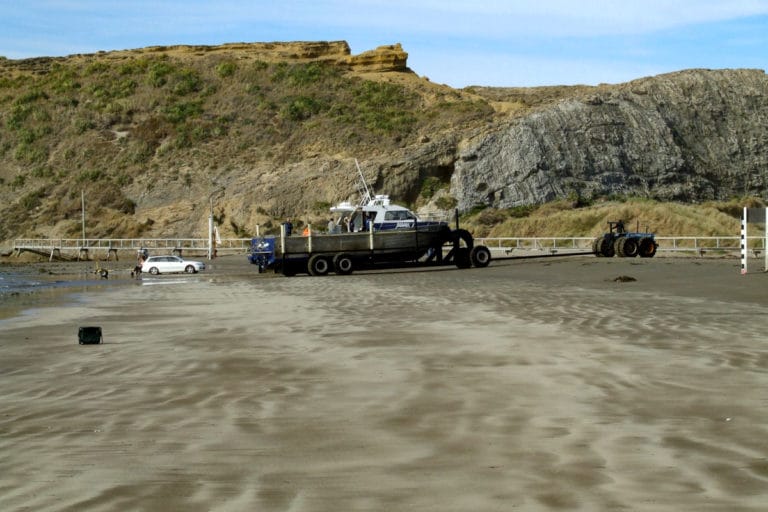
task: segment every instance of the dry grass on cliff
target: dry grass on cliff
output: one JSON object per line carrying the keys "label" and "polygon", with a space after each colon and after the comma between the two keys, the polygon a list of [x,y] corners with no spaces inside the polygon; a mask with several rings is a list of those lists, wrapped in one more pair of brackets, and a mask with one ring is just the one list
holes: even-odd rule
{"label": "dry grass on cliff", "polygon": [[[321,155],[362,155],[368,158],[395,153],[406,146],[419,144],[444,132],[482,126],[496,114],[486,100],[417,78],[413,73],[355,73],[326,62],[279,60],[263,60],[234,45],[223,50],[170,47],[64,58],[0,61],[0,240],[24,236],[64,236],[78,229],[71,210],[59,207],[63,195],[86,188],[91,204],[106,210],[93,215],[93,234],[156,236],[169,219],[156,217],[150,226],[134,214],[158,204],[179,205],[191,198],[202,203],[211,191],[211,182],[234,182],[253,172],[283,171],[294,164]],[[283,198],[259,197],[261,201],[284,204]],[[101,201],[100,190],[110,190],[109,201]],[[199,209],[195,214],[202,219],[205,210]],[[297,209],[295,203],[280,208]]]}
{"label": "dry grass on cliff", "polygon": [[576,207],[567,201],[557,201],[540,206],[532,211],[508,210],[487,210],[467,217],[462,224],[476,236],[493,237],[522,236],[526,237],[569,236],[595,236],[606,231],[609,221],[623,220],[628,229],[654,232],[663,236],[714,236],[735,235],[739,234],[741,209],[744,205],[755,207],[763,206],[762,202],[756,199],[736,200],[729,202],[713,202],[696,205],[676,203],[665,203],[638,199],[619,202],[609,201],[586,207]]}

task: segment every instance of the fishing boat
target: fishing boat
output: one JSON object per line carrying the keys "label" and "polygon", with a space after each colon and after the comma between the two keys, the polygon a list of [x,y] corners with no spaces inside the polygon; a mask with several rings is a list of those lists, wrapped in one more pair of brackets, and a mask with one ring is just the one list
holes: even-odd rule
{"label": "fishing boat", "polygon": [[392,203],[388,195],[376,195],[367,183],[356,161],[360,199],[356,204],[345,200],[331,207],[331,214],[338,218],[328,233],[316,233],[310,227],[303,236],[291,236],[283,225],[279,237],[269,236],[254,238],[249,258],[261,271],[272,269],[287,276],[305,273],[315,276],[322,276],[332,272],[343,275],[352,273],[355,269],[388,268],[409,265],[435,265],[454,264],[459,268],[488,266],[491,252],[484,246],[475,246],[470,233],[457,227],[453,230],[446,220],[422,219],[406,207]]}

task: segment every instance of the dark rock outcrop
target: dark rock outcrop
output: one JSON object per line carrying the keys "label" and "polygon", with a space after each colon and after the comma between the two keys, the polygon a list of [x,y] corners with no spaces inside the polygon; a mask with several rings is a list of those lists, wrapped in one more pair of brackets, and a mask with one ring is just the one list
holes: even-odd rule
{"label": "dark rock outcrop", "polygon": [[505,207],[544,202],[563,197],[591,198],[615,195],[652,197],[663,200],[690,200],[724,199],[736,195],[764,193],[768,187],[768,79],[762,70],[689,70],[639,80],[616,86],[601,86],[580,97],[566,99],[511,122],[465,145],[457,160],[451,191],[463,210],[478,205]]}

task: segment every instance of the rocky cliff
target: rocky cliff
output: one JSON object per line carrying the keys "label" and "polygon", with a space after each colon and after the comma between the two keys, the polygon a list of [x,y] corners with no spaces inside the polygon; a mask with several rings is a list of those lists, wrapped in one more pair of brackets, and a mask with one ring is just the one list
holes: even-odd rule
{"label": "rocky cliff", "polygon": [[470,210],[480,206],[502,208],[541,203],[560,198],[588,200],[614,196],[633,196],[692,202],[743,195],[765,195],[768,190],[768,80],[761,70],[689,70],[616,85],[530,88],[526,89],[472,87],[459,91],[419,77],[407,68],[407,55],[400,45],[388,45],[354,56],[343,42],[235,43],[213,47],[187,46],[158,47],[51,59],[0,60],[0,241],[20,237],[75,237],[80,235],[80,193],[84,190],[89,206],[89,237],[198,236],[205,231],[211,206],[225,236],[250,236],[257,224],[267,228],[286,215],[309,220],[322,220],[329,204],[355,194],[355,157],[376,190],[417,207]]}
{"label": "rocky cliff", "polygon": [[464,144],[456,163],[451,190],[462,209],[485,205],[504,208],[568,197],[591,199],[603,196],[636,196],[670,200],[697,201],[752,194],[765,195],[768,183],[768,79],[762,70],[689,70],[634,81],[627,84],[580,90],[576,97],[565,98],[502,125]]}

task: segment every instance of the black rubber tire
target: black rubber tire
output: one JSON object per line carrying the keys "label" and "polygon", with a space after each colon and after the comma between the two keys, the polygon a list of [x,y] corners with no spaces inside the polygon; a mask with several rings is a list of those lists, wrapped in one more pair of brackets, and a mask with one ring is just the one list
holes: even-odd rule
{"label": "black rubber tire", "polygon": [[192,265],[187,265],[185,268],[185,272],[189,274],[197,273],[196,272],[196,270],[194,266]]}
{"label": "black rubber tire", "polygon": [[451,232],[454,249],[457,249],[461,247],[461,242],[464,242],[465,246],[468,251],[472,249],[474,245],[474,241],[472,235],[466,230],[462,229],[458,229]]}
{"label": "black rubber tire", "polygon": [[149,273],[153,275],[157,275],[160,273],[158,268],[156,267],[152,267],[149,269]]}
{"label": "black rubber tire", "polygon": [[624,257],[623,248],[624,238],[618,238],[614,240],[613,245],[615,256],[623,258]]}
{"label": "black rubber tire", "polygon": [[470,249],[465,247],[461,247],[454,250],[454,262],[457,267],[461,269],[470,268],[472,264],[470,253]]}
{"label": "black rubber tire", "polygon": [[600,254],[605,257],[613,257],[615,254],[615,250],[610,236],[604,236],[600,243]]}
{"label": "black rubber tire", "polygon": [[352,257],[346,253],[340,253],[335,255],[333,259],[333,265],[335,273],[339,275],[350,275],[354,269],[354,265]]}
{"label": "black rubber tire", "polygon": [[624,250],[624,246],[627,239],[624,237],[618,238],[614,241],[614,246],[613,244],[615,255],[622,258],[626,256]]}
{"label": "black rubber tire", "polygon": [[592,247],[592,251],[594,255],[598,257],[602,257],[603,256],[600,249],[603,238],[604,237],[598,237],[593,240]]}
{"label": "black rubber tire", "polygon": [[638,256],[638,241],[634,238],[629,238],[625,237],[624,239],[622,250],[624,257],[632,258]]}
{"label": "black rubber tire", "polygon": [[482,268],[486,267],[490,264],[491,258],[491,253],[487,246],[479,245],[472,248],[470,252],[470,258],[472,265],[478,268]]}
{"label": "black rubber tire", "polygon": [[638,252],[640,257],[647,258],[654,257],[657,251],[658,245],[654,240],[648,237],[644,237],[640,241]]}
{"label": "black rubber tire", "polygon": [[308,273],[313,276],[325,276],[330,272],[331,268],[331,264],[328,258],[324,255],[316,254],[311,256],[308,262]]}

